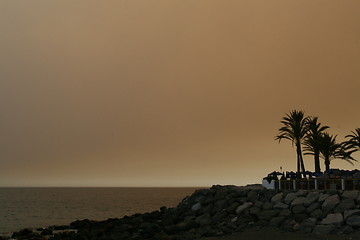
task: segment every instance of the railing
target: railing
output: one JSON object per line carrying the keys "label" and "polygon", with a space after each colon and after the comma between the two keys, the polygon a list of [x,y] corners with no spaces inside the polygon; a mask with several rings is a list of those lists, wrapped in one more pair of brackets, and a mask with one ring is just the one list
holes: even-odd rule
{"label": "railing", "polygon": [[275,189],[288,190],[296,190],[300,189],[305,190],[360,190],[360,179],[296,179],[292,180],[276,180],[275,183]]}

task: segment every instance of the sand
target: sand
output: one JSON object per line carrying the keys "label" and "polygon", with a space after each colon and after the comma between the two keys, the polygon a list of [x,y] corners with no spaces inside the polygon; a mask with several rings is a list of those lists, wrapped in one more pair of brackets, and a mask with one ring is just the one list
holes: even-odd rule
{"label": "sand", "polygon": [[233,234],[228,236],[218,237],[204,238],[204,240],[262,240],[318,240],[360,240],[360,232],[355,233],[346,235],[335,235],[337,234],[330,235],[315,235],[298,232],[287,232],[274,229],[266,228],[260,229],[248,229],[240,233]]}

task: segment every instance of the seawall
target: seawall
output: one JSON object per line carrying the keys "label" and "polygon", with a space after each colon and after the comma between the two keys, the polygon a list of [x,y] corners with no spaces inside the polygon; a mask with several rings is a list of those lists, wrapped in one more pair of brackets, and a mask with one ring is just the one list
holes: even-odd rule
{"label": "seawall", "polygon": [[103,221],[80,220],[72,223],[68,226],[62,226],[63,231],[55,234],[53,231],[54,227],[50,227],[39,232],[21,231],[13,234],[13,238],[20,239],[79,239],[83,240],[100,239],[106,240],[119,239],[198,239],[206,237],[227,235],[235,232],[239,232],[246,228],[257,227],[268,227],[277,228],[288,231],[300,231],[312,234],[345,234],[360,230],[360,200],[359,191],[284,191],[260,189],[246,189],[234,186],[218,186],[197,190],[190,196],[184,199],[174,208],[163,207],[159,210],[149,213],[137,214],[119,219],[110,219]]}

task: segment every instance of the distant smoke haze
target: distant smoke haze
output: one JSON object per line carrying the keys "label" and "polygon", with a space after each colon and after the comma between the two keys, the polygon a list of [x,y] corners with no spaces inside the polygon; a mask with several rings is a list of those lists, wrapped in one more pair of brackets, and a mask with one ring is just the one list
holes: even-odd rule
{"label": "distant smoke haze", "polygon": [[[243,184],[259,182],[268,172],[279,169],[296,170],[296,153],[289,142],[277,143],[274,139],[284,114],[292,109],[304,110],[306,114],[318,116],[321,123],[331,126],[330,132],[338,135],[340,140],[360,125],[360,30],[359,1],[288,1],[284,0],[266,1],[169,1],[165,0],[147,1],[59,1],[0,1],[0,110],[0,186],[208,186],[214,184]],[[336,160],[331,166],[351,169],[360,167]],[[314,170],[313,158],[306,156],[305,168]]]}

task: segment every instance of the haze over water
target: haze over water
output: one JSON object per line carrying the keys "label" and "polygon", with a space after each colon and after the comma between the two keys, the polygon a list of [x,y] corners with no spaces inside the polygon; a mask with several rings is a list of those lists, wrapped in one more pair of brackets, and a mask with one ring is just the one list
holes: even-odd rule
{"label": "haze over water", "polygon": [[[360,125],[359,97],[360,81],[360,0],[310,0],[298,1],[278,0],[228,1],[109,0],[105,1],[85,0],[64,0],[2,1],[0,3],[0,162],[0,186],[116,186],[210,186],[214,184],[238,184],[258,183],[268,173],[281,167],[285,170],[296,170],[296,152],[289,142],[278,144],[274,139],[284,114],[292,109],[304,110],[306,115],[318,116],[320,122],[331,127],[329,131],[341,140]],[[332,163],[332,167],[349,169],[360,168],[337,160]],[[305,170],[313,170],[313,157],[305,156]]]}

